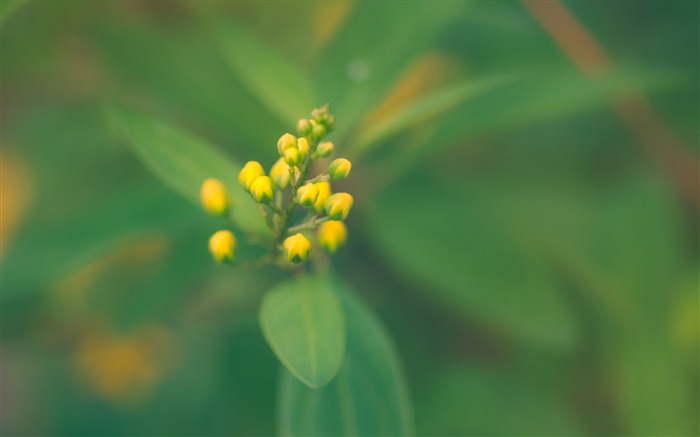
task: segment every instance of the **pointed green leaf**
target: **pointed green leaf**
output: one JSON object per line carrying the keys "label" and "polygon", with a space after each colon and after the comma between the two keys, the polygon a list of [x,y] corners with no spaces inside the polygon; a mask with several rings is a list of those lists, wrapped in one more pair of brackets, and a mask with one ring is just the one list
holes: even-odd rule
{"label": "pointed green leaf", "polygon": [[507,75],[502,75],[478,81],[469,80],[441,88],[401,108],[379,123],[370,126],[361,132],[358,138],[352,143],[351,150],[355,153],[360,153],[388,137],[397,133],[411,126],[416,123],[439,115],[472,98],[513,80],[513,76]]}
{"label": "pointed green leaf", "polygon": [[261,217],[256,204],[236,183],[241,166],[206,142],[172,126],[135,111],[115,107],[108,111],[109,119],[118,134],[124,137],[135,153],[148,168],[167,185],[180,194],[194,203],[200,205],[199,193],[202,182],[211,177],[220,179],[227,187],[233,200],[232,218],[242,230],[263,234],[269,232]]}
{"label": "pointed green leaf", "polygon": [[294,127],[298,119],[307,115],[314,107],[319,105],[314,88],[304,73],[295,65],[258,40],[244,29],[229,24],[218,28],[217,37],[225,57],[236,76],[260,102],[264,104],[270,112],[277,116],[281,121]]}
{"label": "pointed green leaf", "polygon": [[393,186],[382,193],[374,204],[370,216],[376,243],[390,261],[422,283],[427,296],[491,327],[521,339],[556,347],[568,347],[572,342],[575,335],[571,312],[552,272],[529,246],[528,236],[519,234],[517,224],[509,221],[510,217],[501,213],[495,200],[498,185],[476,181],[470,186],[446,183],[434,177],[413,177]]}
{"label": "pointed green leaf", "polygon": [[341,298],[346,315],[348,334],[345,360],[337,376],[331,383],[319,390],[310,389],[298,381],[288,372],[284,371],[279,387],[278,398],[279,411],[278,418],[279,435],[291,436],[340,435],[348,436],[371,435],[390,435],[394,436],[411,435],[413,431],[412,411],[407,387],[395,348],[384,328],[361,302],[336,279],[333,283]]}
{"label": "pointed green leaf", "polygon": [[277,356],[291,373],[310,387],[317,388],[324,386],[334,378],[342,363],[345,349],[345,322],[342,308],[335,291],[328,281],[320,278],[304,276],[298,279],[279,284],[265,295],[260,310],[260,323],[266,339]]}

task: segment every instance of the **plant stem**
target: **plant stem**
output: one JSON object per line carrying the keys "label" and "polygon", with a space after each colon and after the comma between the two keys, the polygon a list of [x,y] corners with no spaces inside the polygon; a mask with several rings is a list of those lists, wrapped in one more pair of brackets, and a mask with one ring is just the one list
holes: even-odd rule
{"label": "plant stem", "polygon": [[316,228],[318,225],[324,223],[330,219],[327,217],[319,217],[317,216],[306,222],[296,226],[287,229],[287,234],[292,234],[290,233],[298,232],[303,230],[312,229]]}

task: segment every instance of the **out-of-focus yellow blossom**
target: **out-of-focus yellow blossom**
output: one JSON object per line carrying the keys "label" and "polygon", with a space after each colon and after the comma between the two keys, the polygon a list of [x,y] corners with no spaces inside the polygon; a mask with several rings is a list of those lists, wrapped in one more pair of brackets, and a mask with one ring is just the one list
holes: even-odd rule
{"label": "out-of-focus yellow blossom", "polygon": [[352,195],[345,193],[337,193],[330,196],[325,203],[325,210],[328,216],[332,220],[346,220],[354,201]]}
{"label": "out-of-focus yellow blossom", "polygon": [[296,149],[298,148],[297,142],[297,138],[293,135],[289,133],[286,133],[280,137],[277,144],[277,148],[280,156],[284,156],[284,153],[286,150],[291,148]]}
{"label": "out-of-focus yellow blossom", "polygon": [[319,244],[327,251],[332,254],[334,253],[345,244],[347,237],[347,228],[343,221],[329,221],[322,224],[321,225],[318,230],[318,236]]}
{"label": "out-of-focus yellow blossom", "polygon": [[332,155],[332,154],[334,150],[334,146],[332,142],[326,141],[327,142],[322,142],[318,144],[316,151],[316,155],[319,157],[326,158]]}
{"label": "out-of-focus yellow blossom", "polygon": [[322,214],[325,210],[325,203],[328,198],[332,192],[330,182],[324,181],[315,183],[316,187],[318,188],[319,192],[316,202],[314,204],[314,209],[318,214]]}
{"label": "out-of-focus yellow blossom", "polygon": [[349,176],[352,166],[351,162],[348,160],[343,158],[339,158],[331,162],[329,169],[329,174],[331,179],[336,180],[344,180]]}
{"label": "out-of-focus yellow blossom", "polygon": [[[279,158],[276,162],[272,167],[270,171],[270,176],[275,186],[281,189],[287,189],[290,185],[290,166],[285,162],[283,158]],[[295,174],[297,171],[295,168]]]}
{"label": "out-of-focus yellow blossom", "polygon": [[209,178],[204,181],[200,190],[200,198],[204,208],[209,214],[216,215],[225,215],[230,206],[230,199],[226,188],[220,180],[213,178]]}
{"label": "out-of-focus yellow blossom", "polygon": [[209,240],[209,250],[216,262],[221,263],[225,261],[233,261],[235,258],[236,240],[234,234],[227,230],[220,230],[212,235]]}
{"label": "out-of-focus yellow blossom", "polygon": [[244,166],[239,174],[239,182],[245,191],[250,191],[250,187],[257,178],[265,175],[264,169],[259,162],[255,161],[248,161]]}

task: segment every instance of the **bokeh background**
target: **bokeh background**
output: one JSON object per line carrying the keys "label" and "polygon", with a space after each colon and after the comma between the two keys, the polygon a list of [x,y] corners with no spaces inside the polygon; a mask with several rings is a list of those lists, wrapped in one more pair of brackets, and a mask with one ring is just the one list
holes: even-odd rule
{"label": "bokeh background", "polygon": [[396,345],[413,406],[417,435],[698,435],[699,372],[698,149],[699,5],[694,1],[389,2],[1,1],[2,347],[2,435],[275,435],[278,362],[263,339],[256,317],[261,295],[287,274],[273,269],[243,271],[216,267],[205,249],[208,236],[220,225],[149,172],[104,117],[104,106],[116,103],[133,107],[203,138],[238,160],[274,161],[276,139],[313,108],[329,101],[339,126],[331,137],[340,155],[353,159],[353,174],[343,187],[356,196],[348,246],[332,259],[333,267],[379,318]]}

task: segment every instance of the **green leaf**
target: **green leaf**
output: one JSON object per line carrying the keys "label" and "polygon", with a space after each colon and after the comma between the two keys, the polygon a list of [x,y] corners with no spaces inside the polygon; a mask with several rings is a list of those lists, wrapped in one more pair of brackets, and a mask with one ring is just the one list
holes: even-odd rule
{"label": "green leaf", "polygon": [[[253,97],[244,86],[231,78],[231,71],[218,48],[212,44],[207,30],[183,23],[175,28],[133,23],[125,33],[121,22],[108,22],[91,25],[89,37],[99,48],[113,83],[120,85],[114,87],[113,96],[141,94],[150,102],[161,105],[168,113],[176,113],[191,124],[201,127],[223,139],[233,140],[235,153],[259,154],[264,145],[274,145],[284,127]],[[188,53],[187,58],[182,57],[182,53]]]}
{"label": "green leaf", "polygon": [[521,339],[557,347],[567,347],[574,341],[574,329],[571,312],[551,272],[540,257],[528,247],[529,240],[518,234],[518,226],[509,222],[510,217],[501,215],[494,200],[498,185],[475,182],[468,187],[461,183],[440,181],[432,177],[415,177],[396,184],[381,194],[371,208],[371,229],[377,244],[389,261],[421,283],[426,295],[486,325]]}
{"label": "green leaf", "polygon": [[[334,136],[341,141],[357,127],[357,123],[365,113],[383,99],[403,72],[404,68],[427,51],[435,48],[436,40],[450,29],[451,25],[469,9],[469,2],[403,2],[399,5],[394,2],[354,2],[349,16],[336,37],[330,41],[317,61],[313,80],[319,84],[324,100],[329,102],[338,122]],[[366,70],[365,77],[352,77],[353,63]]]}
{"label": "green leaf", "polygon": [[[565,401],[566,395],[559,391],[564,384],[554,376],[543,372],[541,367],[525,373],[521,363],[503,368],[499,366],[481,367],[471,365],[433,370],[433,374],[424,392],[417,396],[419,432],[432,435],[475,435],[516,436],[533,435],[546,436],[583,435],[583,431],[576,422],[571,408]],[[464,408],[455,408],[455,406],[469,406]]]}
{"label": "green leaf", "polygon": [[342,308],[335,290],[329,282],[321,278],[304,276],[298,279],[282,283],[270,290],[264,297],[260,311],[260,323],[266,339],[281,362],[300,380],[312,388],[319,388],[329,383],[335,376],[342,364],[345,350],[345,322]]}
{"label": "green leaf", "polygon": [[255,233],[264,234],[269,232],[260,215],[257,204],[236,184],[237,176],[241,169],[240,165],[205,142],[174,127],[132,110],[115,107],[108,111],[108,116],[115,130],[125,138],[136,154],[148,168],[168,186],[197,205],[200,205],[199,193],[202,182],[211,177],[220,179],[227,187],[233,200],[231,217],[241,229]]}
{"label": "green leaf", "polygon": [[298,119],[307,115],[314,107],[319,105],[314,88],[305,75],[297,66],[287,60],[243,29],[231,24],[217,28],[217,37],[224,55],[236,76],[249,90],[262,103],[283,122],[291,126],[295,126]]}
{"label": "green leaf", "polygon": [[674,71],[651,72],[632,69],[620,69],[594,79],[589,79],[572,69],[550,66],[546,69],[522,73],[523,80],[519,80],[497,89],[492,92],[482,94],[460,106],[446,116],[440,128],[426,146],[426,151],[432,151],[465,144],[464,141],[475,136],[520,128],[549,120],[553,120],[598,108],[608,106],[614,99],[639,89],[646,90],[659,90],[673,85],[680,78]]}
{"label": "green leaf", "polygon": [[0,23],[4,22],[6,18],[16,11],[19,7],[26,3],[26,0],[2,0],[0,3]]}
{"label": "green leaf", "polygon": [[441,88],[418,100],[408,105],[403,107],[381,122],[373,125],[364,130],[352,144],[351,149],[353,153],[361,153],[381,141],[417,123],[444,113],[459,104],[474,97],[498,87],[513,80],[512,76],[502,75],[478,81],[469,80]]}
{"label": "green leaf", "polygon": [[407,387],[395,348],[386,331],[360,300],[336,279],[333,283],[341,298],[346,315],[348,334],[345,360],[337,376],[331,383],[319,390],[310,389],[296,380],[292,375],[285,371],[279,384],[278,401],[279,408],[278,423],[279,434],[287,436],[338,435],[352,436],[357,435],[411,435],[413,431],[412,411]]}

